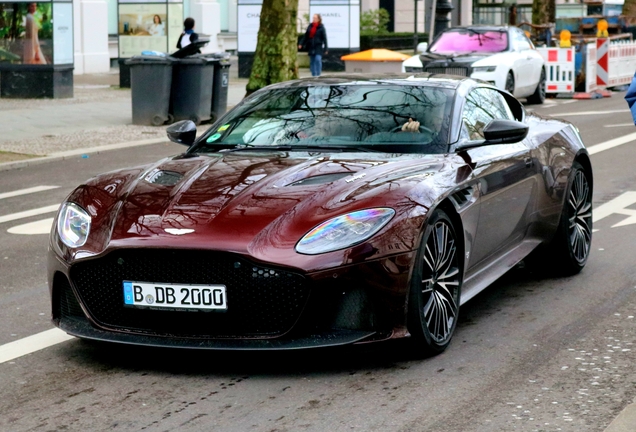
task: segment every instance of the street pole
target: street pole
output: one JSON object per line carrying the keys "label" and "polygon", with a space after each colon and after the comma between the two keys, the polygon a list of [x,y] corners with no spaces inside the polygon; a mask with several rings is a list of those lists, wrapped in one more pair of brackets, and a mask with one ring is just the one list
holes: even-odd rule
{"label": "street pole", "polygon": [[449,27],[450,19],[450,13],[454,8],[449,0],[442,0],[437,3],[435,11],[435,30],[434,32],[436,36],[444,30]]}
{"label": "street pole", "polygon": [[418,0],[414,0],[414,38],[413,36],[414,42],[414,54],[417,54],[418,36]]}
{"label": "street pole", "polygon": [[430,17],[429,34],[428,43],[429,47],[431,46],[433,38],[434,33],[435,14],[437,2],[437,0],[432,0],[432,3]]}

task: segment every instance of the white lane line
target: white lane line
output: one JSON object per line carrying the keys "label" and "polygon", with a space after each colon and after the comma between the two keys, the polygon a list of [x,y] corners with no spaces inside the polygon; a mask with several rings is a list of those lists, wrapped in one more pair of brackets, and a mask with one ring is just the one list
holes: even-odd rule
{"label": "white lane line", "polygon": [[594,154],[603,151],[625,144],[629,143],[636,140],[636,132],[628,135],[614,139],[595,145],[588,147],[587,149],[590,154]]}
{"label": "white lane line", "polygon": [[33,222],[12,227],[7,230],[10,234],[28,235],[49,234],[52,225],[55,218],[48,218],[46,219]]}
{"label": "white lane line", "polygon": [[14,191],[12,192],[0,193],[0,199],[3,199],[18,196],[49,190],[59,188],[59,186],[38,186]]}
{"label": "white lane line", "polygon": [[619,113],[627,113],[632,112],[628,109],[622,109],[620,110],[593,111],[574,112],[568,113],[555,113],[545,114],[554,117],[561,117],[578,116],[599,115],[603,115]]}
{"label": "white lane line", "polygon": [[595,223],[600,220],[613,214],[620,214],[628,217],[613,225],[612,228],[636,223],[636,210],[629,209],[628,207],[636,203],[636,191],[628,191],[613,199],[595,208],[593,212],[593,222]]}
{"label": "white lane line", "polygon": [[54,212],[58,210],[60,204],[56,204],[54,205],[48,206],[35,209],[7,215],[3,216],[0,216],[0,223],[2,223],[20,219],[38,215],[43,214]]}
{"label": "white lane line", "polygon": [[19,340],[2,345],[0,345],[0,364],[10,361],[17,358],[46,348],[74,338],[74,337],[67,334],[60,329],[54,328]]}
{"label": "white lane line", "polygon": [[622,124],[606,125],[603,126],[606,128],[624,127],[633,127],[636,125],[633,123],[626,123]]}

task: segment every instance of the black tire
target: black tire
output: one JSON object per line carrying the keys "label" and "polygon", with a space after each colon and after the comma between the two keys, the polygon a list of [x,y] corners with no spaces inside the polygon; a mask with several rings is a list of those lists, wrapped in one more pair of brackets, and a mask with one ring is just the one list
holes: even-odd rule
{"label": "black tire", "polygon": [[169,124],[167,125],[174,123],[174,115],[173,115],[169,113],[168,116],[168,120],[167,118],[166,124]]}
{"label": "black tire", "polygon": [[546,78],[545,69],[542,68],[539,82],[535,91],[532,95],[527,98],[528,104],[543,104],[545,100],[546,96]]}
{"label": "black tire", "polygon": [[507,91],[511,94],[514,95],[515,83],[514,77],[512,71],[509,71],[509,72],[506,78],[505,89]]}
{"label": "black tire", "polygon": [[591,173],[587,172],[578,162],[574,162],[569,178],[568,185],[564,199],[564,205],[556,234],[548,248],[549,254],[549,263],[553,271],[564,276],[576,274],[582,270],[587,261],[591,246],[593,224],[592,219],[592,185],[590,177]]}
{"label": "black tire", "polygon": [[460,294],[463,274],[462,255],[453,222],[443,210],[439,209],[434,211],[425,228],[416,258],[408,299],[408,329],[413,339],[414,349],[418,355],[435,355],[444,351],[450,343],[456,326],[459,312]]}
{"label": "black tire", "polygon": [[166,120],[164,117],[158,115],[154,115],[151,121],[152,125],[156,126],[160,126],[163,125]]}

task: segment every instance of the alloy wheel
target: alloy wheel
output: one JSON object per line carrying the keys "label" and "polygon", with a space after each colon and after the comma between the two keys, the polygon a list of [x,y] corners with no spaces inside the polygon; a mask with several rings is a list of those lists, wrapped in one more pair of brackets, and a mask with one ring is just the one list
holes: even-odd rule
{"label": "alloy wheel", "polygon": [[584,172],[580,170],[576,172],[570,191],[568,201],[569,213],[569,220],[568,231],[571,249],[575,258],[579,263],[583,263],[587,258],[590,249],[592,228],[592,206],[590,188]]}
{"label": "alloy wheel", "polygon": [[433,340],[437,343],[443,343],[451,337],[457,317],[459,308],[458,302],[459,298],[460,276],[456,244],[452,228],[444,221],[436,221],[427,240],[423,261],[422,293],[423,315],[428,330]]}

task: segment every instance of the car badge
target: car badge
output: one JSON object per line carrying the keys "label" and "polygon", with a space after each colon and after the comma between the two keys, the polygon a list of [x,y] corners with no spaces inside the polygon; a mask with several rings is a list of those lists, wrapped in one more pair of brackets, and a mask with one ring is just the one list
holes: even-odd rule
{"label": "car badge", "polygon": [[191,233],[195,231],[194,229],[183,229],[171,228],[167,228],[163,230],[169,234],[178,235],[182,235]]}

